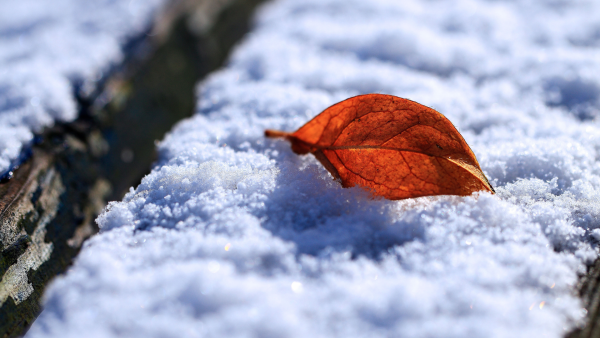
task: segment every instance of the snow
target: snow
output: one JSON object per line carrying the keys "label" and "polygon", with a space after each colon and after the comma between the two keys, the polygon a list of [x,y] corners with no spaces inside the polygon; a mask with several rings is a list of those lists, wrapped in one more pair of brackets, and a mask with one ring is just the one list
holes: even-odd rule
{"label": "snow", "polygon": [[122,47],[128,39],[143,33],[149,26],[153,13],[165,0],[131,0],[125,1],[103,0],[58,0],[49,2],[36,0],[0,1],[0,178],[15,166],[19,164],[33,140],[35,134],[58,121],[62,122],[74,120],[78,114],[73,85],[83,81],[92,86],[109,70],[110,66],[123,59]]}
{"label": "snow", "polygon": [[[592,1],[489,1],[479,0],[439,1],[281,0],[268,4],[258,13],[255,27],[231,57],[228,65],[199,85],[197,114],[177,125],[157,147],[161,156],[150,174],[120,202],[111,203],[97,220],[102,232],[88,241],[69,272],[56,279],[45,295],[45,309],[28,333],[28,337],[221,337],[561,337],[585,320],[586,312],[576,294],[577,278],[597,256],[600,233],[600,79],[600,25],[600,3]],[[264,128],[293,131],[328,106],[354,95],[373,92],[403,96],[439,110],[455,124],[472,148],[498,194],[476,193],[469,197],[440,196],[398,201],[374,199],[360,188],[343,189],[312,156],[296,156],[285,141],[264,139]]]}

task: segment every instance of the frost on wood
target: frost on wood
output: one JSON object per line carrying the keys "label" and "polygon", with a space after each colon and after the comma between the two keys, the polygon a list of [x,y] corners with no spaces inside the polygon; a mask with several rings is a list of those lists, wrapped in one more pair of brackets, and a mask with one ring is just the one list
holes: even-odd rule
{"label": "frost on wood", "polygon": [[[285,0],[271,3],[258,15],[256,28],[230,59],[228,66],[200,85],[197,115],[179,124],[159,145],[160,158],[153,170],[123,201],[112,204],[98,220],[102,233],[89,241],[69,272],[54,282],[46,296],[45,311],[27,334],[31,337],[67,336],[130,337],[187,336],[364,337],[561,337],[584,319],[585,313],[573,290],[578,276],[597,255],[597,234],[600,227],[600,128],[597,122],[600,61],[597,56],[599,4],[594,1],[563,2],[549,1],[393,1]],[[348,97],[367,93],[386,93],[412,99],[441,112],[452,121],[472,149],[497,195],[427,197],[400,201],[374,200],[361,187],[343,189],[313,157],[294,155],[287,143],[264,139],[264,129],[295,130],[329,106]]]}

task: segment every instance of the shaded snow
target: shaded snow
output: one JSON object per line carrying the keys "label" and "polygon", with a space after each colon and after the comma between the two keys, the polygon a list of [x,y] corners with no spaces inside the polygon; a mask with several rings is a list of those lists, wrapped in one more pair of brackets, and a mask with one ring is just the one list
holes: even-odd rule
{"label": "shaded snow", "polygon": [[49,2],[36,0],[0,1],[0,178],[14,166],[19,164],[20,156],[33,140],[34,134],[57,121],[73,121],[78,115],[74,94],[73,83],[84,81],[91,83],[100,79],[110,66],[123,58],[122,47],[129,38],[140,34],[148,28],[153,13],[165,0],[129,0],[125,1],[103,0],[54,0]]}
{"label": "shaded snow", "polygon": [[[197,115],[178,124],[159,146],[160,158],[152,172],[120,202],[112,203],[98,219],[102,232],[87,242],[75,265],[47,291],[44,311],[27,336],[32,337],[220,337],[560,337],[584,320],[585,311],[576,295],[577,274],[596,258],[600,233],[600,130],[599,29],[600,3],[592,1],[399,1],[281,0],[268,5],[258,15],[256,27],[230,59],[230,64],[200,85]],[[331,104],[357,94],[370,92],[391,94],[415,100],[441,111],[456,125],[471,146],[498,194],[481,193],[468,197],[442,196],[400,201],[374,200],[360,188],[342,189],[313,157],[293,155],[287,142],[263,138],[264,128],[294,130]]]}

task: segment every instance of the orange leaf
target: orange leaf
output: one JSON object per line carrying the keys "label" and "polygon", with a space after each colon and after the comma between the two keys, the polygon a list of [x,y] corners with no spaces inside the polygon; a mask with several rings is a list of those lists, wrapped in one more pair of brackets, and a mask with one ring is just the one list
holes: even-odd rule
{"label": "orange leaf", "polygon": [[294,133],[269,130],[264,131],[267,137],[283,137],[291,142],[292,150],[298,154],[312,153],[334,177],[340,179],[343,187],[361,186],[370,190],[375,194],[392,200],[434,195],[469,195],[476,191],[494,191],[481,169],[475,156],[461,135],[449,120],[437,111],[412,101],[390,95],[368,94],[353,97],[329,107]]}

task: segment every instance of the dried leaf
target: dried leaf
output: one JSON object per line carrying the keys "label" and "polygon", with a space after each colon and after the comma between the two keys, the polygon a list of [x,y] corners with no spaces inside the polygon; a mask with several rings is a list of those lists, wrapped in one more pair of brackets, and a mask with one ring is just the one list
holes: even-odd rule
{"label": "dried leaf", "polygon": [[452,123],[437,111],[412,101],[389,95],[369,94],[354,97],[331,106],[293,133],[269,130],[264,131],[267,137],[283,137],[291,142],[292,150],[298,154],[312,153],[334,177],[340,179],[344,187],[360,186],[369,189],[375,194],[392,200],[434,195],[469,195],[476,191],[494,191],[481,169],[474,154]]}

